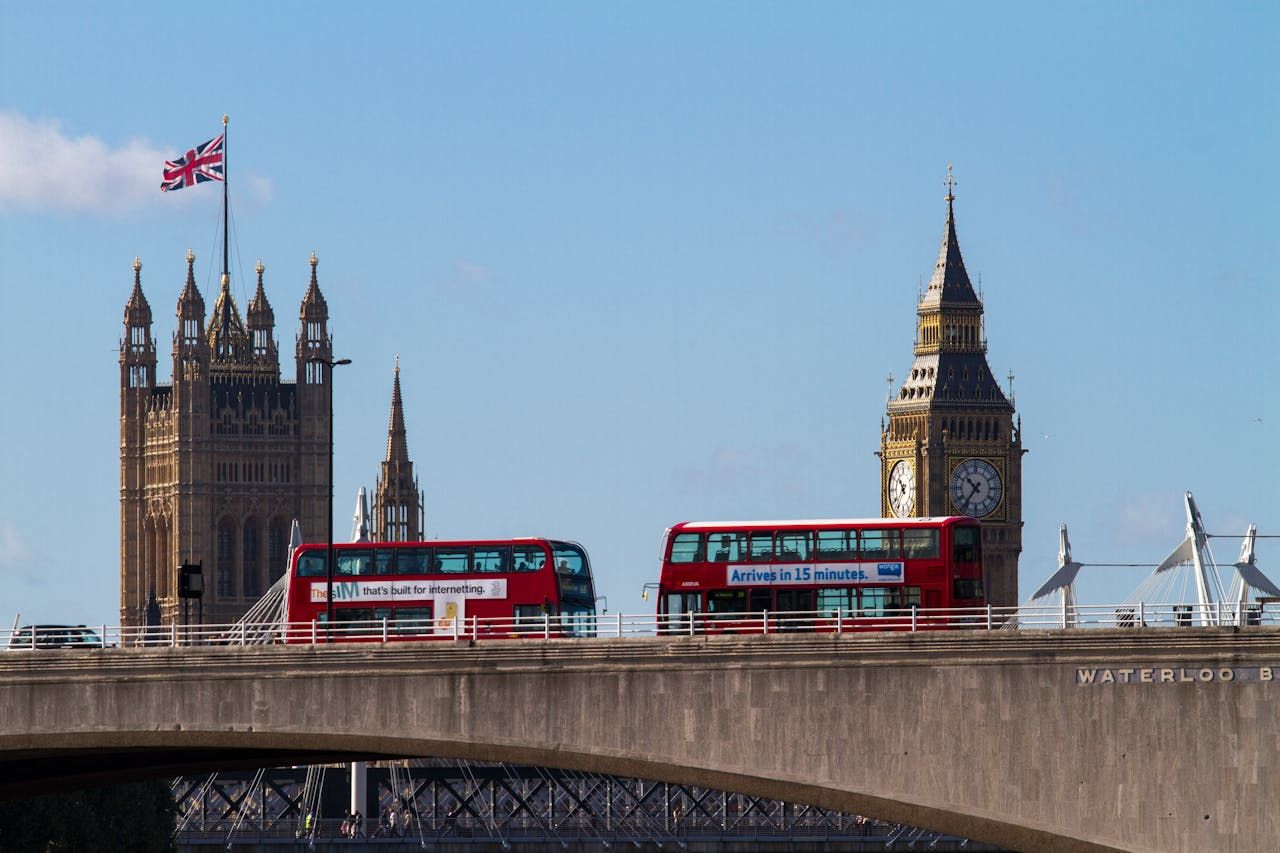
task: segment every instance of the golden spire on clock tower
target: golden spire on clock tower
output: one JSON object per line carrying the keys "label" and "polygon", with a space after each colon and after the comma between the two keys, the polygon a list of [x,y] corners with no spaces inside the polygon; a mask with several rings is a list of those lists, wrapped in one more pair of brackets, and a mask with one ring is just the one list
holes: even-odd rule
{"label": "golden spire on clock tower", "polygon": [[913,364],[887,405],[887,422],[881,435],[881,513],[898,517],[968,515],[982,519],[988,600],[997,605],[1017,605],[1017,558],[1021,548],[1021,446],[1012,405],[988,366],[983,302],[972,286],[960,249],[955,220],[955,180],[949,163],[946,181],[946,223],[931,278],[918,302]]}

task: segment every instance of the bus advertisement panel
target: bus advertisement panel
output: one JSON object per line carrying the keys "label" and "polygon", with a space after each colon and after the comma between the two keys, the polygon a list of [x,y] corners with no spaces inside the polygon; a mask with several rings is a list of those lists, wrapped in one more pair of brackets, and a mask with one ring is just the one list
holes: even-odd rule
{"label": "bus advertisement panel", "polygon": [[309,642],[318,633],[335,640],[422,639],[437,637],[521,636],[529,634],[581,635],[594,631],[595,598],[588,554],[575,542],[537,538],[384,543],[334,543],[333,548],[333,625],[328,625],[330,583],[325,544],[301,545],[292,556],[286,604],[289,642]]}
{"label": "bus advertisement panel", "polygon": [[900,617],[915,609],[932,615],[925,627],[949,627],[953,621],[938,611],[984,607],[980,522],[967,516],[911,519],[838,519],[732,522],[683,522],[664,533],[657,610],[673,630],[727,631],[745,629],[758,630],[764,613],[779,614],[779,630],[881,630],[911,626]]}

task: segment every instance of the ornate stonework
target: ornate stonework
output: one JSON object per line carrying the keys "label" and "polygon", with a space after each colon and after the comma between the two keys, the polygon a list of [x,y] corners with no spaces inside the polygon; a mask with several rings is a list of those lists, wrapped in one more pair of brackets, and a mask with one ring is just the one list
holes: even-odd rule
{"label": "ornate stonework", "polygon": [[955,229],[953,185],[948,172],[947,223],[934,273],[917,309],[918,321],[912,368],[887,405],[887,425],[881,424],[881,511],[884,516],[926,516],[973,515],[982,519],[986,593],[992,604],[1002,607],[1018,605],[1018,564],[1022,533],[1020,428],[1011,399],[1006,396],[987,364],[982,300],[974,290],[965,269]]}
{"label": "ornate stonework", "polygon": [[332,359],[332,343],[327,328],[327,307],[317,284],[315,255],[311,259],[311,279],[301,306],[295,381],[282,381],[274,329],[274,316],[263,289],[263,265],[257,264],[257,288],[243,323],[225,275],[206,328],[204,302],[194,279],[194,255],[189,252],[186,284],[178,302],[171,385],[156,382],[157,352],[151,330],[152,314],[141,287],[141,263],[134,261],[135,283],[124,313],[124,338],[121,343],[121,620],[124,625],[145,625],[149,596],[155,595],[164,624],[182,618],[182,604],[177,594],[179,564],[201,562],[204,569],[203,619],[207,623],[228,623],[242,615],[284,570],[292,521],[298,519],[305,537],[314,540],[324,529],[328,482],[330,368],[309,358]]}

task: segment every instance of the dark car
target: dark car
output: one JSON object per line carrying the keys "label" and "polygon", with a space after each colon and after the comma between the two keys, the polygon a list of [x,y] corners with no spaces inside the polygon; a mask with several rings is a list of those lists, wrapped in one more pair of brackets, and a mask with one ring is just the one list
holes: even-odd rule
{"label": "dark car", "polygon": [[48,625],[23,626],[17,630],[10,639],[8,647],[11,650],[32,649],[82,649],[103,648],[103,642],[98,633],[84,626]]}

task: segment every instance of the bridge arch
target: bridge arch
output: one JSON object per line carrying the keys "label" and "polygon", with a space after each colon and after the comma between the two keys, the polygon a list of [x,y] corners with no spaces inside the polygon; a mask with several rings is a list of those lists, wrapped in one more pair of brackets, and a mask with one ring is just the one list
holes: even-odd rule
{"label": "bridge arch", "polygon": [[[0,716],[13,722],[0,735],[0,779],[28,778],[26,786],[0,782],[0,796],[66,780],[361,757],[417,755],[525,763],[697,785],[859,813],[1028,850],[1251,850],[1264,846],[1264,813],[1280,792],[1276,774],[1264,772],[1280,741],[1276,686],[1255,673],[1280,661],[1280,632],[1172,628],[1165,631],[1022,632],[567,641],[190,649],[138,649],[5,655],[0,664]],[[1241,679],[1159,683],[1159,671],[1207,669],[1240,670]],[[1080,671],[1156,671],[1150,682],[1083,684]]]}

